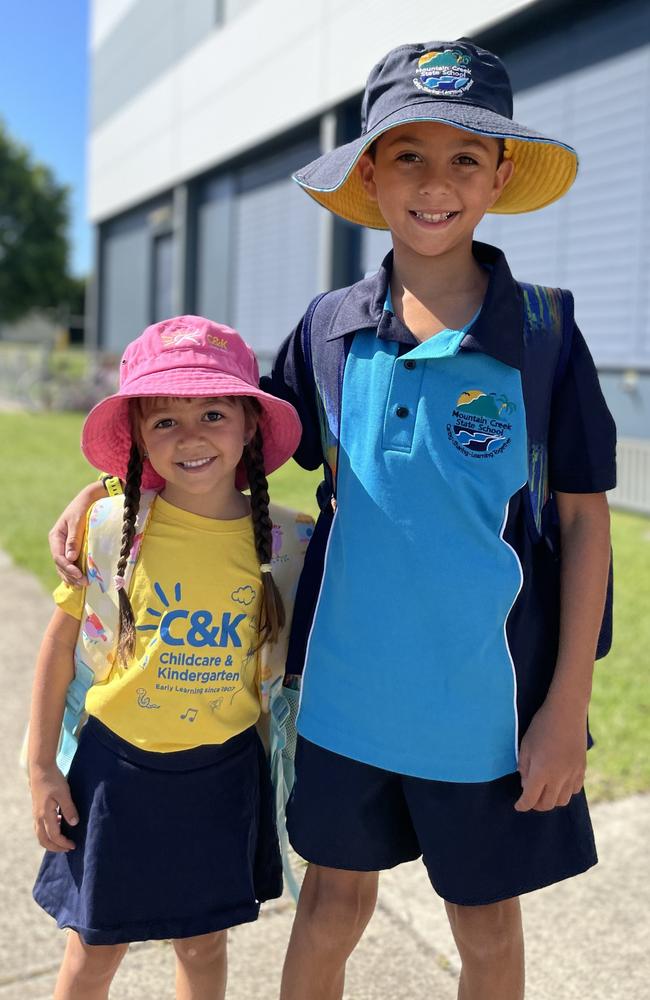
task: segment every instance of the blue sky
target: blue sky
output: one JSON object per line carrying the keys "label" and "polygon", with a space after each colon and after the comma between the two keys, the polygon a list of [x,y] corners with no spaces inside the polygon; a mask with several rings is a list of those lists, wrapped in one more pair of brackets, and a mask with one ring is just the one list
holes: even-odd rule
{"label": "blue sky", "polygon": [[85,213],[85,158],[88,98],[88,0],[0,0],[1,27],[0,36],[0,117],[11,135],[30,149],[33,158],[48,165],[53,171],[58,181],[70,186],[71,228],[71,266],[74,273],[85,274],[90,270],[91,240]]}

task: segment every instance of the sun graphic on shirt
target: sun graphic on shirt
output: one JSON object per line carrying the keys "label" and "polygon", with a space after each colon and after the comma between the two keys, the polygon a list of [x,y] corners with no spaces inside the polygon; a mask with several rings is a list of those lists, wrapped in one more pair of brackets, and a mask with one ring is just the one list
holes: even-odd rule
{"label": "sun graphic on shirt", "polygon": [[178,606],[182,599],[182,590],[180,582],[176,582],[173,589],[173,601],[169,598],[160,583],[155,582],[153,588],[160,601],[163,610],[149,606],[145,610],[156,620],[152,623],[147,623],[136,625],[136,630],[142,633],[153,633],[146,647],[146,652],[140,660],[139,665],[142,669],[146,668],[155,647],[161,639],[160,629],[163,617],[168,611],[172,610],[174,604]]}
{"label": "sun graphic on shirt", "polygon": [[[155,582],[153,588],[162,605],[165,610],[162,611],[152,607],[147,607],[147,613],[157,619],[161,619],[167,610],[171,609],[171,603],[160,583]],[[160,626],[160,621],[152,624],[145,624],[136,626],[137,630],[145,632],[150,631],[157,632]],[[182,598],[181,582],[176,582],[174,586],[174,603],[179,604]]]}

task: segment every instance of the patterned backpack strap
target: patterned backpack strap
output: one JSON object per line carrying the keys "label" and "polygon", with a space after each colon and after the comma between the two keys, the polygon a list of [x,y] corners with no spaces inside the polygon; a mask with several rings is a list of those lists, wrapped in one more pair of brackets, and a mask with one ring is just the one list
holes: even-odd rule
{"label": "patterned backpack strap", "polygon": [[[105,679],[109,674],[116,655],[119,626],[119,608],[117,590],[112,583],[121,547],[124,496],[102,498],[93,507],[89,518],[86,546],[86,572],[88,583],[85,594],[85,602],[74,657],[75,674],[67,690],[57,761],[57,765],[63,774],[67,774],[78,745],[78,735],[85,721],[85,701],[88,690],[97,681]],[[156,491],[143,491],[135,528],[135,535],[124,577],[128,588]]]}
{"label": "patterned backpack strap", "polygon": [[[543,540],[558,562],[561,558],[558,510],[555,499],[549,488],[548,475],[548,440],[550,415],[554,391],[559,386],[565,373],[572,345],[574,325],[574,299],[569,291],[520,283],[523,298],[525,351],[522,377],[526,402],[529,447],[528,512],[528,527],[534,542]],[[596,659],[605,657],[611,648],[613,625],[613,562],[610,554],[610,561],[606,599],[597,646]]]}
{"label": "patterned backpack strap", "polygon": [[264,644],[260,652],[260,687],[262,710],[267,713],[269,761],[275,801],[276,824],[280,841],[285,882],[295,900],[298,895],[298,883],[290,861],[291,856],[286,828],[285,809],[293,785],[296,742],[296,721],[300,691],[291,689],[283,684],[286,666],[288,643],[296,593],[306,550],[314,529],[314,521],[312,517],[270,503],[269,510],[273,525],[273,548],[272,563],[274,580],[282,596],[286,617],[285,626],[275,644]]}
{"label": "patterned backpack strap", "polygon": [[275,643],[266,643],[260,651],[260,696],[263,713],[269,711],[271,690],[276,680],[283,680],[285,672],[289,637],[298,583],[304,562],[306,549],[314,530],[314,519],[307,515],[270,502],[269,513],[272,523],[272,555],[271,562],[274,581],[282,597],[286,619],[285,625]]}
{"label": "patterned backpack strap", "polygon": [[564,373],[571,345],[573,329],[573,298],[570,292],[538,285],[520,283],[523,301],[524,361],[522,375],[526,412],[528,443],[528,490],[530,502],[528,512],[528,526],[534,540],[539,541],[544,535],[543,517],[550,495],[548,480],[548,436],[553,393]]}

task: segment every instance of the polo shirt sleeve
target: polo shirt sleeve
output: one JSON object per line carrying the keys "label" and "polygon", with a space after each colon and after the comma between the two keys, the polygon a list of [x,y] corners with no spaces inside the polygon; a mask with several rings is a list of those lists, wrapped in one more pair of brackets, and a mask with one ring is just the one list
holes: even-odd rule
{"label": "polo shirt sleeve", "polygon": [[549,435],[549,486],[554,491],[572,493],[597,493],[612,489],[616,483],[615,451],[616,447],[616,428],[600,387],[596,368],[586,343],[578,327],[574,326],[571,347],[564,374],[554,391],[551,407]]}
{"label": "polo shirt sleeve", "polygon": [[292,404],[298,412],[302,425],[302,436],[298,447],[293,457],[298,464],[307,470],[316,470],[323,462],[321,437],[313,376],[308,371],[303,350],[302,324],[304,316],[278,350],[270,375],[261,376],[260,387],[265,391]]}

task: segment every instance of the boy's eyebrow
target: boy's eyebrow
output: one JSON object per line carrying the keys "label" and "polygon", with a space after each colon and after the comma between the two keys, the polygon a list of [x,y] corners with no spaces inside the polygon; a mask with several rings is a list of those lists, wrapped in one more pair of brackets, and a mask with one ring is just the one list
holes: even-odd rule
{"label": "boy's eyebrow", "polygon": [[[485,136],[473,135],[468,133],[466,138],[458,139],[458,146],[464,147],[473,146],[487,150],[489,139],[493,137]],[[396,145],[405,143],[423,146],[426,141],[414,135],[406,133],[399,135],[388,141],[387,146],[390,147]],[[498,140],[499,136],[494,138]]]}

